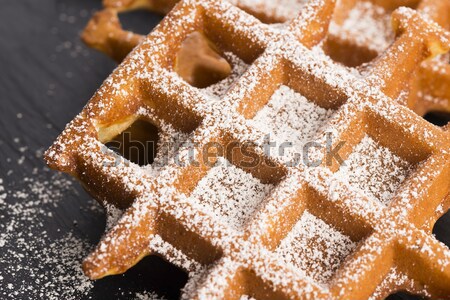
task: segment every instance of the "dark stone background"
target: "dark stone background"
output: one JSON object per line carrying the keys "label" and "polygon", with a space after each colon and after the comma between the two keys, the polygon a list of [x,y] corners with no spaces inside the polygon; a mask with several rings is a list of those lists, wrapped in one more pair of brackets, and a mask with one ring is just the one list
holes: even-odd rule
{"label": "dark stone background", "polygon": [[[42,159],[34,155],[28,155],[22,164],[18,163],[24,155],[18,148],[28,146],[28,154],[48,147],[71,119],[79,112],[102,82],[115,67],[115,63],[103,55],[84,46],[79,39],[79,34],[93,12],[101,7],[101,0],[0,0],[0,177],[9,191],[20,190],[25,183],[24,177],[33,177],[32,169],[44,167]],[[124,275],[111,277],[95,282],[90,294],[81,299],[132,299],[136,292],[155,291],[160,295],[170,299],[178,299],[179,291],[187,279],[187,275],[158,258],[147,258]],[[59,206],[54,208],[52,220],[45,224],[48,237],[57,239],[69,231],[78,238],[86,240],[92,247],[96,244],[104,230],[105,218],[101,212],[83,209],[93,205],[93,200],[75,183],[73,188],[65,192],[64,197]],[[31,299],[26,293],[15,295],[7,292],[6,282],[25,284],[32,288],[41,285],[25,275],[9,278],[1,271],[15,262],[7,259],[6,251],[15,250],[16,244],[10,244],[0,248],[0,277],[7,277],[0,280],[0,299]],[[162,17],[146,12],[136,12],[122,16],[126,27],[142,33],[149,32]],[[439,221],[435,228],[438,238],[448,245],[450,244],[450,214]],[[0,210],[0,223],[8,219],[9,212]],[[46,171],[39,175],[52,180],[53,172]],[[429,119],[436,123],[443,122],[441,118],[433,116]],[[404,295],[391,297],[395,299],[414,299]],[[49,247],[43,242],[42,249]],[[34,253],[27,253],[32,257]]]}

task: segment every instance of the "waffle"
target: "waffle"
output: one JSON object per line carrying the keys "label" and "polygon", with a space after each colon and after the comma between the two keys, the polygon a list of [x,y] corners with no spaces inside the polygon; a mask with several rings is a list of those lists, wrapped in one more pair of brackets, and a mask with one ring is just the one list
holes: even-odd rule
{"label": "waffle", "polygon": [[[326,39],[335,1],[311,1],[305,4],[297,17],[285,25],[270,26],[227,1],[189,1],[181,1],[154,30],[127,57],[103,84],[80,114],[71,122],[45,156],[50,167],[74,175],[96,199],[106,205],[125,209],[122,216],[83,263],[84,272],[93,280],[124,272],[148,255],[158,255],[189,272],[189,280],[183,291],[183,299],[381,299],[398,290],[443,300],[450,295],[450,250],[430,233],[434,223],[449,207],[450,139],[448,132],[429,123],[395,100],[424,61],[449,51],[450,36],[434,22],[408,7],[393,11],[395,39],[391,46],[364,69],[364,75],[333,61],[318,46]],[[194,32],[208,38],[216,52],[230,63],[227,77],[207,87],[196,87],[175,71],[187,40],[193,40]],[[153,163],[139,166],[105,147],[138,122],[146,122],[158,129],[158,140]],[[286,142],[291,142],[282,156],[267,150],[270,141]],[[309,141],[315,141],[310,151],[302,151]],[[328,155],[332,149],[339,149],[339,157]],[[298,152],[304,155],[302,162],[298,163]],[[327,151],[316,145],[328,145]]]}
{"label": "waffle", "polygon": [[[391,27],[391,14],[394,9],[403,5],[413,7],[423,13],[446,29],[450,27],[449,4],[448,0],[406,0],[388,1],[340,0],[337,5],[330,28],[328,36],[321,45],[325,52],[336,61],[352,67],[357,67],[372,61],[386,50],[393,41],[395,35]],[[97,14],[89,24],[83,34],[83,39],[87,44],[104,52],[116,60],[121,61],[144,37],[122,29],[118,16],[120,12],[141,8],[164,13],[170,10],[177,1],[157,1],[153,0],[127,1],[109,0],[104,3],[106,8]],[[448,63],[448,56],[443,56],[432,61],[424,62],[410,83],[408,93],[404,93],[397,99],[423,117],[428,113],[450,113],[450,100],[449,81],[450,67]],[[279,0],[275,1],[263,0],[258,1],[246,0],[228,0],[266,23],[277,23],[286,22],[293,19],[307,0]]]}

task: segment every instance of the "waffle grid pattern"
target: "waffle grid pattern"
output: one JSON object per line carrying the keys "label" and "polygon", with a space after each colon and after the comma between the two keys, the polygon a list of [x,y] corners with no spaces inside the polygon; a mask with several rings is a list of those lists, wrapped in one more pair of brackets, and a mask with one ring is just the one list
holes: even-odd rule
{"label": "waffle grid pattern", "polygon": [[[385,53],[368,68],[366,77],[359,76],[350,69],[336,64],[314,47],[325,37],[334,1],[310,1],[290,24],[281,29],[274,29],[225,1],[182,1],[151,34],[134,50],[105,82],[80,115],[70,124],[46,155],[50,166],[76,176],[97,199],[128,209],[85,262],[84,269],[92,279],[125,271],[146,255],[158,254],[192,273],[182,296],[187,299],[239,298],[244,295],[262,299],[380,299],[401,288],[432,298],[446,298],[450,293],[450,250],[431,235],[432,225],[449,206],[445,200],[448,194],[450,169],[449,151],[450,139],[446,132],[429,124],[407,108],[386,96],[396,97],[401,91],[382,78],[389,74],[396,74],[399,84],[406,81],[410,71],[414,71],[432,50],[448,51],[448,35],[412,10],[403,8],[393,14],[399,25],[396,40]],[[281,85],[288,86],[318,106],[336,111],[322,130],[314,134],[314,141],[323,146],[327,133],[332,133],[334,147],[344,140],[343,159],[347,158],[364,137],[368,136],[412,165],[413,170],[387,205],[369,198],[334,177],[340,167],[338,163],[311,168],[302,165],[288,167],[279,159],[267,156],[262,149],[264,133],[250,121]],[[273,188],[248,223],[238,230],[189,196],[221,157]],[[188,34],[201,29],[220,48],[233,53],[251,66],[223,97],[211,98],[185,82],[171,69],[175,54]],[[306,212],[348,237],[356,246],[324,282],[318,282],[285,260],[277,249]],[[189,134],[188,140],[154,177],[142,168],[126,161],[115,164],[117,157],[102,145],[142,117],[166,131],[178,130]],[[240,153],[244,146],[261,162],[253,167],[247,167]],[[222,145],[224,150],[205,160],[204,147],[212,143]],[[413,62],[402,66],[388,63],[393,60]],[[325,152],[316,151],[313,157],[324,158]],[[407,53],[397,50],[405,46],[412,50]],[[229,151],[227,146],[233,143],[238,146]]]}
{"label": "waffle grid pattern", "polygon": [[[356,67],[371,61],[383,53],[394,38],[394,33],[391,29],[390,22],[392,10],[403,6],[407,6],[425,14],[444,28],[449,29],[449,2],[445,0],[406,0],[390,1],[376,0],[368,1],[342,0],[337,3],[327,39],[322,44],[323,49],[335,60],[351,67]],[[126,1],[109,0],[104,2],[105,9],[99,12],[88,25],[83,34],[83,40],[90,46],[98,49],[120,62],[144,37],[122,28],[118,15],[127,11],[138,9],[145,9],[162,13],[166,13],[174,6],[177,1],[136,0]],[[447,55],[424,63],[413,80],[411,91],[408,97],[403,97],[399,99],[420,115],[424,116],[429,112],[443,111],[448,113],[450,100],[449,84],[450,68]],[[259,1],[246,0],[236,1],[228,0],[266,23],[280,23],[292,20],[300,9],[307,1],[297,0]]]}

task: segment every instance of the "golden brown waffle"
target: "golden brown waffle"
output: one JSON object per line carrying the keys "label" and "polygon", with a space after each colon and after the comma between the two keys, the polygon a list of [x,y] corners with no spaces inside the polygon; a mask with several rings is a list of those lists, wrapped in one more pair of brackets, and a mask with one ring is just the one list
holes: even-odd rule
{"label": "golden brown waffle", "polygon": [[[326,39],[335,1],[317,0],[308,2],[294,20],[284,26],[269,26],[226,1],[187,1],[180,3],[162,22],[121,64],[104,83],[79,116],[74,119],[45,155],[50,166],[73,175],[101,202],[127,209],[83,265],[86,274],[93,279],[124,272],[147,255],[159,255],[189,272],[191,278],[182,293],[185,299],[353,299],[380,299],[399,289],[436,299],[448,298],[450,294],[450,250],[431,235],[432,224],[449,208],[450,138],[447,132],[430,124],[394,100],[424,61],[449,50],[449,34],[412,9],[402,8],[393,11],[393,21],[396,37],[392,45],[360,73],[334,62],[316,46]],[[206,88],[193,87],[174,71],[180,50],[195,31],[205,35],[232,67],[230,76]],[[132,125],[144,121],[159,129],[159,141],[155,160],[152,165],[140,166],[123,159],[103,146]],[[309,140],[323,146],[331,136],[333,147],[345,142],[339,152],[345,164],[337,160],[326,161],[325,151],[317,149],[308,156],[314,160],[323,158],[321,165],[288,164]],[[290,141],[294,147],[283,156],[265,152],[269,132],[276,142]],[[171,141],[177,145],[166,150]]]}
{"label": "golden brown waffle", "polygon": [[[328,37],[321,45],[327,54],[335,60],[349,66],[355,67],[373,60],[388,48],[394,39],[394,32],[391,28],[391,14],[393,10],[401,6],[408,6],[416,9],[448,30],[450,23],[450,4],[448,0],[398,0],[394,1],[382,0],[341,0],[337,5],[331,25]],[[104,2],[106,8],[94,17],[87,27],[83,35],[83,39],[87,44],[104,52],[116,60],[121,61],[144,37],[122,29],[117,15],[121,12],[141,8],[147,9],[164,13],[170,10],[177,1],[137,0],[124,1],[110,0]],[[401,94],[398,102],[405,104],[422,116],[430,112],[450,113],[450,68],[447,55],[424,63],[411,80],[408,91]],[[275,23],[284,22],[293,19],[307,0],[228,0],[266,23]]]}

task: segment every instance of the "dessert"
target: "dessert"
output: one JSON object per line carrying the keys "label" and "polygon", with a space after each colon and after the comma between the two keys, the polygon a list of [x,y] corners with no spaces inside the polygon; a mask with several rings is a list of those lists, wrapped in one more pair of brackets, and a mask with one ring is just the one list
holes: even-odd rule
{"label": "dessert", "polygon": [[[136,47],[104,83],[81,113],[73,120],[45,155],[49,166],[77,177],[98,201],[126,210],[83,264],[84,271],[92,280],[124,272],[147,255],[159,255],[190,273],[190,279],[183,291],[184,299],[382,299],[394,291],[402,290],[436,299],[447,298],[450,292],[450,250],[431,235],[432,224],[449,208],[450,138],[447,131],[432,125],[396,100],[410,83],[411,74],[419,72],[423,62],[450,50],[450,35],[437,24],[413,9],[401,7],[393,11],[394,39],[392,44],[360,72],[335,62],[319,47],[327,37],[336,1],[309,0],[294,19],[282,26],[269,26],[228,1],[216,0],[199,1],[187,0],[179,3],[153,32]],[[192,85],[196,80],[178,73],[182,47],[195,31],[215,45],[212,49],[229,63],[228,78],[217,77],[208,87]],[[149,122],[157,129],[159,138],[148,142],[156,143],[154,164],[142,166],[123,158],[104,146],[124,133],[137,121]],[[275,133],[277,144],[287,141],[288,155],[267,153],[267,131]],[[308,128],[297,127],[297,118],[307,118]],[[177,147],[167,147],[161,140],[172,140]],[[204,68],[203,72],[215,72],[215,68]]]}

